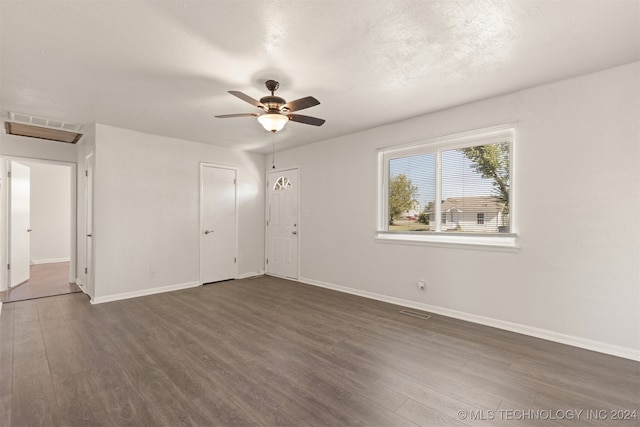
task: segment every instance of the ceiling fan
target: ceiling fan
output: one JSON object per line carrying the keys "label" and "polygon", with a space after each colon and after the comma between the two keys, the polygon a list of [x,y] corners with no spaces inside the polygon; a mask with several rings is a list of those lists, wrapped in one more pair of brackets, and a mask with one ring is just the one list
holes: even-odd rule
{"label": "ceiling fan", "polygon": [[290,113],[321,104],[316,98],[309,96],[295,100],[287,103],[282,97],[275,96],[274,92],[279,88],[279,82],[272,80],[267,80],[265,84],[271,95],[262,97],[259,101],[239,91],[229,91],[229,93],[260,109],[264,113],[245,113],[221,115],[214,116],[217,118],[252,117],[257,117],[259,122],[266,130],[274,133],[283,129],[285,125],[289,120],[309,125],[320,126],[325,123],[324,119],[298,114],[292,114]]}

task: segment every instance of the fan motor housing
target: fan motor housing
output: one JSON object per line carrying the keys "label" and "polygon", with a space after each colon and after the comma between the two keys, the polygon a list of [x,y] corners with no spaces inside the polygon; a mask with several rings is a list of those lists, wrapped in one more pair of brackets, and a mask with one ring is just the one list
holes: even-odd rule
{"label": "fan motor housing", "polygon": [[286,102],[283,98],[276,96],[270,95],[272,96],[267,96],[263,97],[260,99],[260,103],[264,105],[267,109],[268,110],[280,110],[280,107],[286,103]]}

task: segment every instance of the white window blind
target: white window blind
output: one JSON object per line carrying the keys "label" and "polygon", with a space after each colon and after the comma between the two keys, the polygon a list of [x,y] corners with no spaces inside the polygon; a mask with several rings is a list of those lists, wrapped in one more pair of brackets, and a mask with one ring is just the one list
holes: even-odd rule
{"label": "white window blind", "polygon": [[450,136],[436,140],[385,149],[380,154],[382,175],[380,193],[379,237],[384,234],[383,238],[401,238],[410,234],[415,242],[417,236],[513,236],[513,203],[512,172],[514,129],[507,127]]}

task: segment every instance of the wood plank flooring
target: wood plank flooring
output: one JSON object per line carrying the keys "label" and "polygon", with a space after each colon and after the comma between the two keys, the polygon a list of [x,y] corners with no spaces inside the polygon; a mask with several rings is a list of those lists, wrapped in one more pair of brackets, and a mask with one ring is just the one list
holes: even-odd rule
{"label": "wood plank flooring", "polygon": [[[401,307],[276,278],[266,276],[209,285],[186,290],[92,306],[83,293],[4,304],[0,318],[0,426],[64,425],[69,426],[129,425],[192,426],[640,426],[640,363],[439,316],[425,320],[401,314]],[[623,421],[612,419],[617,414],[631,419]]]}
{"label": "wood plank flooring", "polygon": [[82,291],[75,283],[69,283],[69,274],[70,262],[58,262],[60,263],[36,264],[30,266],[30,277],[28,281],[6,291],[0,293],[0,302],[9,302],[25,300],[65,294]]}

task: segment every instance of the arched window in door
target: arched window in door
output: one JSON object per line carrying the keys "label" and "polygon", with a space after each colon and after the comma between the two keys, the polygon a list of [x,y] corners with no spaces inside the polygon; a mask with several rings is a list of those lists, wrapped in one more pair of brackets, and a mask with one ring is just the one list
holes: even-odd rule
{"label": "arched window in door", "polygon": [[274,184],[273,189],[275,191],[291,189],[291,184],[290,180],[286,177],[284,176],[280,176],[276,181]]}

